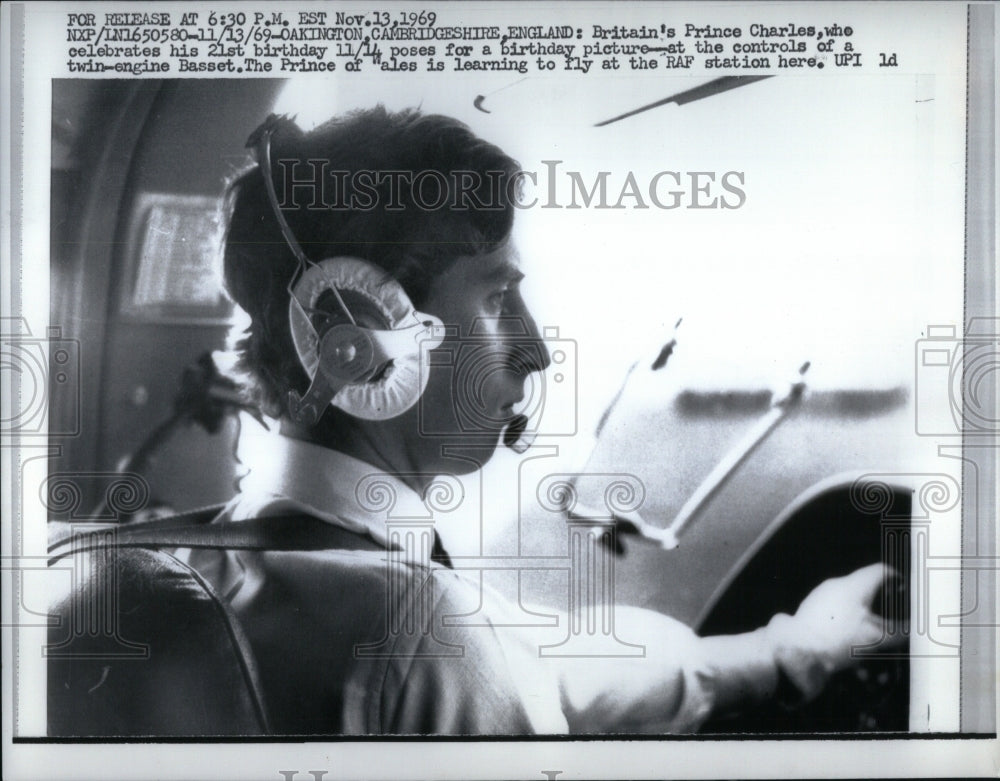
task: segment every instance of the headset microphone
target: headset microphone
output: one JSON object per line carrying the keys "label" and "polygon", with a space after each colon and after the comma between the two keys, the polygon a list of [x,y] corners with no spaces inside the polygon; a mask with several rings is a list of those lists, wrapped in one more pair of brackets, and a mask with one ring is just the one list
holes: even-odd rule
{"label": "headset microphone", "polygon": [[518,414],[504,430],[503,435],[503,442],[505,446],[518,454],[522,454],[530,448],[534,440],[534,436],[528,433],[526,429],[529,421],[526,415]]}

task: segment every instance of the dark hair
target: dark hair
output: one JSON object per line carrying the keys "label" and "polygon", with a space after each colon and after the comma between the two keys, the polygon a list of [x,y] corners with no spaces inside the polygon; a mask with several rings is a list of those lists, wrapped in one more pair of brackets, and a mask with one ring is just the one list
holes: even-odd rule
{"label": "dark hair", "polygon": [[[459,258],[491,253],[507,240],[513,225],[515,188],[496,184],[498,174],[506,183],[518,178],[519,165],[495,146],[478,138],[461,121],[438,115],[423,115],[414,109],[392,114],[380,106],[335,118],[305,134],[290,121],[272,120],[271,165],[282,213],[309,260],[340,256],[351,256],[368,260],[399,281],[418,308],[434,279]],[[255,165],[235,178],[227,188],[224,254],[225,283],[230,296],[250,317],[252,322],[234,345],[248,395],[265,413],[275,417],[283,413],[289,389],[303,394],[309,383],[294,351],[288,321],[288,284],[300,265],[283,237],[266,193],[260,167]],[[449,187],[445,208],[431,210],[417,203],[407,180],[375,181],[376,199],[354,188],[351,174],[361,171],[441,172],[435,179]],[[335,205],[324,202],[310,208],[310,197],[301,198],[298,207],[282,199],[284,175],[299,163],[297,178],[323,164],[327,173],[339,172]],[[471,195],[491,208],[461,208],[452,173],[473,171],[482,179]],[[354,194],[367,198],[371,208],[346,208]]]}

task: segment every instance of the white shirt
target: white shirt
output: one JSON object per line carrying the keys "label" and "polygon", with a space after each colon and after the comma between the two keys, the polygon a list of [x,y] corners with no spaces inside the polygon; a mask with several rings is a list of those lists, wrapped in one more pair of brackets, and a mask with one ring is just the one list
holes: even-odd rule
{"label": "white shirt", "polygon": [[[558,644],[568,633],[565,614],[552,628],[513,626],[522,614],[508,601],[482,584],[476,571],[455,571],[404,551],[388,553],[388,512],[358,489],[373,482],[395,494],[392,517],[432,518],[420,497],[398,479],[339,452],[277,435],[242,483],[242,491],[222,512],[216,522],[235,522],[258,517],[303,514],[314,516],[343,532],[334,549],[318,551],[189,551],[186,560],[206,577],[239,617],[255,654],[274,731],[283,734],[518,734],[694,732],[720,699],[765,697],[775,688],[775,656],[761,631],[712,643],[700,639],[685,625],[652,611],[616,606],[615,619],[622,636],[640,641],[647,650],[640,658],[553,658],[540,656],[539,647]],[[480,626],[455,626],[455,617],[478,612]]]}

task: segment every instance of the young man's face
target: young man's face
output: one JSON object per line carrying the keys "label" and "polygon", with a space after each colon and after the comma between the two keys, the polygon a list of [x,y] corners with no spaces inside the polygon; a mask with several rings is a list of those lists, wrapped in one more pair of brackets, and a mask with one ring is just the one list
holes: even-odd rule
{"label": "young man's face", "polygon": [[421,309],[438,317],[455,332],[432,354],[428,386],[419,402],[421,433],[433,438],[442,437],[441,444],[493,438],[515,418],[514,407],[524,399],[526,379],[531,373],[544,370],[551,360],[537,327],[521,296],[519,285],[522,276],[515,248],[509,243],[488,255],[460,259],[434,281]]}

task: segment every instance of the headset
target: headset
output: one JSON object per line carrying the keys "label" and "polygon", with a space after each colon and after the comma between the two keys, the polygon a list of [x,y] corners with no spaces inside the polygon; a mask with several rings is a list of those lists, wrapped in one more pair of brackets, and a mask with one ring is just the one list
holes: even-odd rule
{"label": "headset", "polygon": [[[369,261],[345,256],[313,261],[306,256],[280,209],[271,172],[270,146],[272,136],[279,124],[290,120],[272,115],[248,140],[264,179],[268,200],[284,238],[299,264],[288,283],[290,332],[297,356],[311,383],[304,396],[290,390],[286,404],[293,421],[310,427],[318,421],[327,405],[333,405],[358,418],[374,420],[392,419],[414,406],[427,386],[428,372],[421,370],[420,358],[441,344],[446,329],[439,318],[416,310],[399,283]],[[339,313],[321,309],[323,299],[335,301]],[[344,296],[352,301],[350,308]]]}
{"label": "headset", "polygon": [[[271,172],[270,139],[279,126],[292,120],[272,114],[247,140],[262,174],[269,203],[285,240],[299,264],[288,283],[290,331],[298,359],[311,382],[304,396],[293,390],[288,393],[287,406],[292,419],[303,426],[315,425],[328,405],[336,406],[354,417],[371,420],[385,420],[399,416],[415,405],[427,386],[429,374],[426,370],[428,353],[442,343],[446,330],[440,318],[416,310],[400,284],[377,266],[359,258],[344,256],[312,261],[305,254],[280,209]],[[524,438],[528,419],[517,415],[504,432],[504,445],[523,453],[531,444]],[[331,298],[340,312],[334,315],[320,306]]]}

